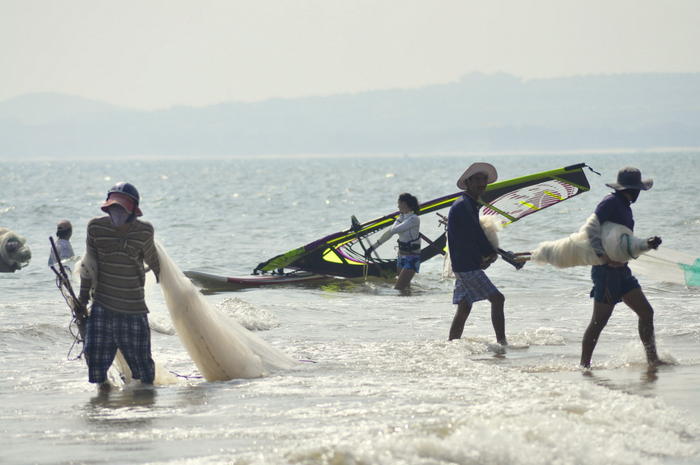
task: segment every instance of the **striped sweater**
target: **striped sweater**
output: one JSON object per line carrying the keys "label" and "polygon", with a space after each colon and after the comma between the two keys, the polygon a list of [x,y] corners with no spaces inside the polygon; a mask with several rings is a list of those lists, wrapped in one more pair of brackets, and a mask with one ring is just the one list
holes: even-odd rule
{"label": "striped sweater", "polygon": [[[159,278],[160,266],[154,241],[154,229],[150,223],[135,219],[124,233],[112,225],[109,216],[92,219],[87,225],[86,256],[91,255],[97,268],[97,281],[92,299],[109,310],[133,314],[140,314],[148,312],[144,297],[144,287],[145,279],[144,262]],[[88,300],[91,287],[93,286],[92,279],[86,276],[81,276],[80,300],[84,302]]]}

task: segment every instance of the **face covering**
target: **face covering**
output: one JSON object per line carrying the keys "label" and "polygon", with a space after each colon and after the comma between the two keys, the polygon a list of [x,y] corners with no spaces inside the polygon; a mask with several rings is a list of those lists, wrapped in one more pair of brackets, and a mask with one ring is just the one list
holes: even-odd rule
{"label": "face covering", "polygon": [[630,201],[631,203],[635,203],[639,196],[640,192],[640,190],[636,189],[629,189],[626,191],[630,194],[631,198]]}
{"label": "face covering", "polygon": [[122,225],[126,224],[128,220],[131,215],[122,207],[117,205],[113,205],[108,209],[108,213],[110,217],[112,224],[116,227],[122,226]]}

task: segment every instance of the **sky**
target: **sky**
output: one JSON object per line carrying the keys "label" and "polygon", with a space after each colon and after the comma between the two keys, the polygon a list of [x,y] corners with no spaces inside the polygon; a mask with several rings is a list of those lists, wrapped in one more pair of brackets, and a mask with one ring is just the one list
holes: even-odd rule
{"label": "sky", "polygon": [[410,88],[457,81],[466,74],[504,72],[527,79],[580,75],[643,72],[700,72],[700,0],[323,0],[116,0],[0,0],[0,101],[30,93],[45,92],[64,93],[133,108],[152,109],[181,105],[200,106],[223,102],[351,93],[377,89]]}

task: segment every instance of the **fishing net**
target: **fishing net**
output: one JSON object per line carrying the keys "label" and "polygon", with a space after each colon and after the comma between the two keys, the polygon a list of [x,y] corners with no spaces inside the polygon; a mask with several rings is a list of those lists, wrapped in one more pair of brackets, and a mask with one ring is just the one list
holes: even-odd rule
{"label": "fishing net", "polygon": [[26,239],[18,235],[9,229],[0,227],[0,272],[14,272],[28,265],[31,258],[31,252],[29,248],[26,244]]}
{"label": "fishing net", "polygon": [[535,263],[548,264],[561,268],[589,265],[598,265],[603,263],[600,257],[598,257],[590,243],[592,237],[600,237],[605,252],[612,261],[627,262],[640,256],[640,254],[648,250],[646,239],[636,238],[630,229],[622,225],[610,222],[606,222],[601,226],[595,214],[593,213],[578,231],[565,238],[553,241],[541,242],[532,253],[531,260]]}
{"label": "fishing net", "polygon": [[272,369],[290,368],[296,364],[294,360],[282,352],[229,318],[207,302],[197,289],[170,258],[159,243],[157,247],[160,264],[160,284],[173,324],[182,343],[201,373],[207,381],[219,381],[240,378],[253,378],[262,376]]}
{"label": "fishing net", "polygon": [[630,268],[635,272],[649,277],[658,281],[683,285],[690,287],[696,287],[700,286],[700,258],[695,258],[698,256],[666,248],[662,246],[660,249],[650,251],[642,256],[637,260],[630,263]]}

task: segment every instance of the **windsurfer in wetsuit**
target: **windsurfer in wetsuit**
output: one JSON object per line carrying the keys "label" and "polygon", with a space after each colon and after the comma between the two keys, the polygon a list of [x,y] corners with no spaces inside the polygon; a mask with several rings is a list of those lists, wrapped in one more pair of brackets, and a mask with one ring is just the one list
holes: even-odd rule
{"label": "windsurfer in wetsuit", "polygon": [[[639,319],[638,328],[640,338],[644,346],[648,363],[652,366],[663,363],[658,358],[655,342],[653,319],[653,309],[644,294],[637,280],[632,274],[627,264],[613,261],[606,255],[599,236],[590,237],[590,242],[597,255],[602,258],[605,264],[593,266],[591,272],[593,287],[590,294],[594,301],[592,318],[584,334],[582,344],[581,367],[590,368],[591,358],[600,334],[607,323],[616,304],[622,301],[636,313]],[[595,212],[601,225],[608,221],[623,225],[633,231],[634,225],[631,204],[635,202],[642,190],[649,190],[653,184],[653,179],[642,180],[640,170],[632,167],[626,167],[619,170],[616,183],[605,184],[616,191],[606,196],[598,205]],[[648,248],[657,249],[662,242],[660,237],[655,236],[647,239]]]}
{"label": "windsurfer in wetsuit", "polygon": [[380,237],[378,241],[368,248],[366,254],[368,258],[373,251],[396,234],[398,234],[398,248],[397,267],[398,277],[394,289],[401,290],[408,288],[414,275],[419,272],[420,264],[420,254],[421,244],[419,208],[417,198],[409,193],[402,193],[398,199],[398,207],[400,214],[391,228]]}
{"label": "windsurfer in wetsuit", "polygon": [[479,198],[485,190],[487,185],[497,181],[497,173],[495,167],[487,163],[473,163],[457,181],[457,186],[464,191],[462,197],[454,202],[450,209],[448,219],[448,244],[452,269],[455,275],[455,285],[452,302],[458,306],[452,322],[449,334],[449,340],[461,338],[466,321],[470,313],[473,303],[482,300],[488,300],[491,304],[491,317],[498,344],[506,345],[504,307],[505,297],[488,278],[484,271],[497,257],[497,251],[487,238],[479,222]]}

